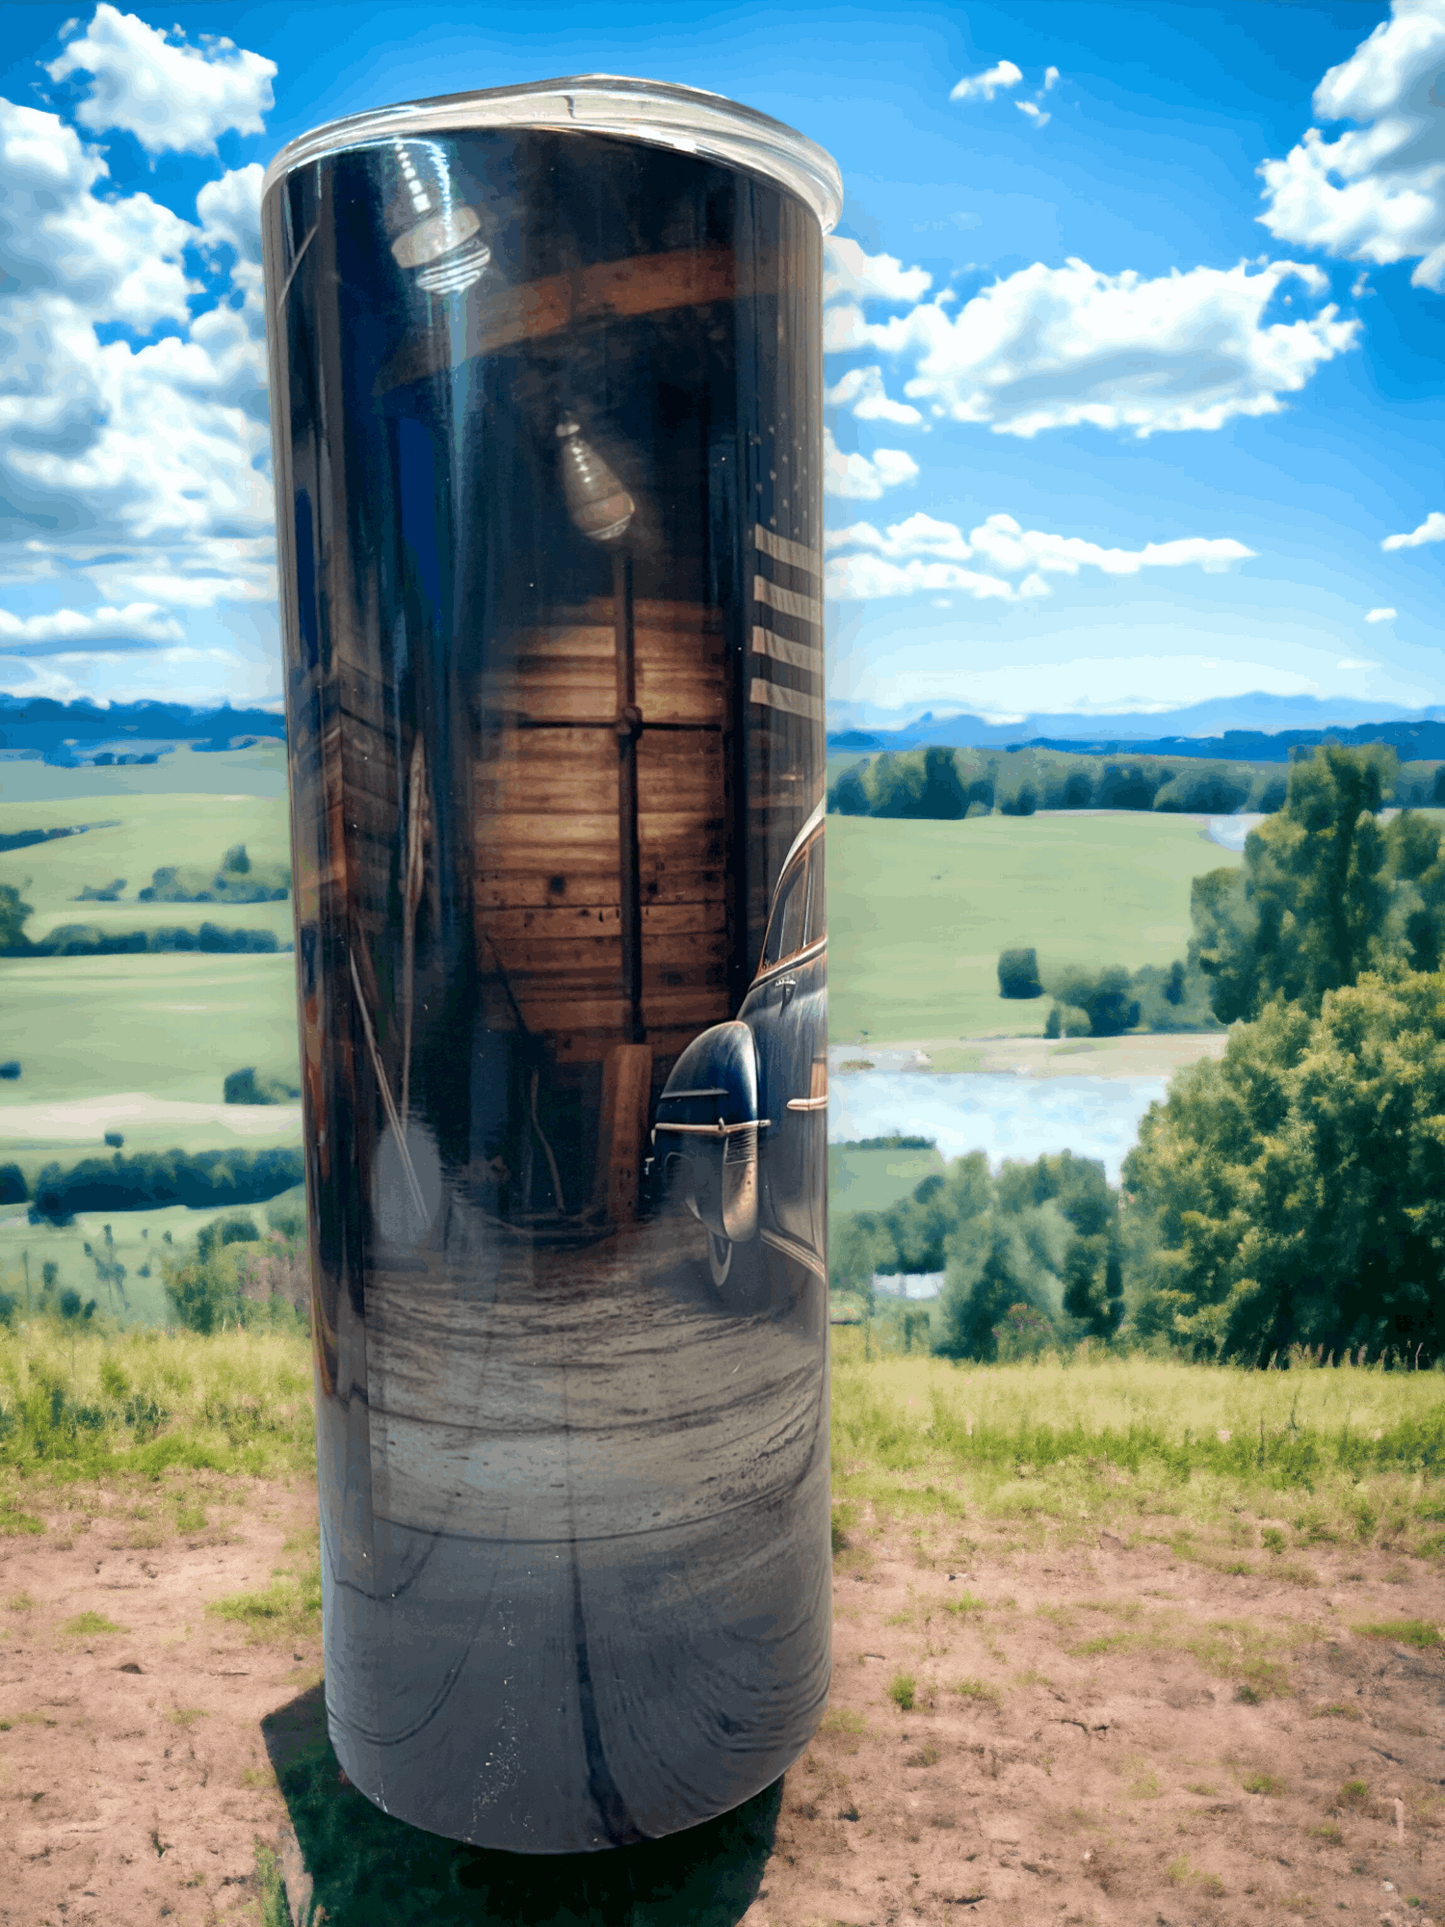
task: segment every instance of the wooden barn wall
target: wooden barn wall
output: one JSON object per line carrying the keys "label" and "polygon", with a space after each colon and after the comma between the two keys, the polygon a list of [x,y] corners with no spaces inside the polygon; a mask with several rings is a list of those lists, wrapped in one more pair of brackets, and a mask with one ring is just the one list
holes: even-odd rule
{"label": "wooden barn wall", "polygon": [[[479,959],[484,974],[499,960],[529,1030],[546,1034],[558,1063],[598,1062],[630,1035],[623,983],[620,921],[622,841],[618,802],[617,643],[611,599],[596,601],[551,625],[514,632],[506,664],[485,674],[475,781],[476,889]],[[729,923],[724,746],[728,700],[724,637],[718,615],[698,605],[639,600],[635,606],[636,703],[644,723],[637,750],[644,1024],[659,1070],[699,1032],[728,1017],[726,961]]]}

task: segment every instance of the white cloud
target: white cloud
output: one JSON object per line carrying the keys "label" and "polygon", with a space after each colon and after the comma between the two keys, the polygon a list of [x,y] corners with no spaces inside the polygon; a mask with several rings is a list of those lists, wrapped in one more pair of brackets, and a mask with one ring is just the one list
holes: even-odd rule
{"label": "white cloud", "polygon": [[911,405],[889,399],[884,388],[881,369],[876,366],[851,370],[844,374],[835,386],[825,391],[824,399],[829,405],[850,407],[856,418],[868,420],[879,419],[907,425],[917,425],[924,420],[919,410]]}
{"label": "white cloud", "polygon": [[978,98],[992,101],[997,91],[1015,86],[1023,79],[1022,71],[1013,63],[1005,59],[1000,61],[992,68],[976,75],[961,78],[950,92],[950,100],[968,100]]}
{"label": "white cloud", "polygon": [[1046,95],[1059,80],[1060,76],[1059,69],[1055,66],[1050,65],[1046,70],[1043,84],[1040,93]]}
{"label": "white cloud", "polygon": [[895,303],[919,301],[932,285],[933,275],[921,268],[904,268],[900,260],[885,254],[869,256],[857,241],[834,236],[825,243],[824,300],[829,301],[841,296],[851,297],[855,301],[873,298]]}
{"label": "white cloud", "polygon": [[1043,110],[1032,101],[1015,101],[1015,105],[1020,111],[1031,117],[1035,125],[1041,128],[1051,120],[1051,115]]}
{"label": "white cloud", "polygon": [[84,37],[71,41],[47,70],[54,81],[82,72],[92,77],[87,94],[76,110],[76,120],[95,133],[116,129],[132,133],[148,152],[214,152],[217,135],[223,132],[260,133],[274,103],[271,81],[278,67],[260,55],[237,48],[229,38],[204,35],[200,46],[191,46],[178,26],[172,36],[101,1]]}
{"label": "white cloud", "polygon": [[836,600],[869,600],[948,590],[963,593],[977,600],[990,599],[1015,600],[1019,592],[1009,581],[950,563],[915,559],[899,564],[874,554],[862,553],[830,559],[825,570],[825,595]]}
{"label": "white cloud", "polygon": [[1267,208],[1258,218],[1279,239],[1322,248],[1339,257],[1382,264],[1416,259],[1413,284],[1445,291],[1445,0],[1395,0],[1391,19],[1381,22],[1346,61],[1328,71],[1314,92],[1314,114],[1321,121],[1351,120],[1361,123],[1330,141],[1314,126],[1284,159],[1262,165]]}
{"label": "white cloud", "polygon": [[197,196],[197,210],[202,222],[202,246],[211,254],[228,245],[236,252],[230,279],[245,292],[248,309],[254,309],[258,337],[264,333],[260,207],[264,168],[257,162],[225,173],[217,180],[204,184]]}
{"label": "white cloud", "polygon": [[0,649],[27,644],[71,644],[92,640],[158,642],[182,640],[184,633],[173,617],[155,603],[135,603],[123,608],[101,607],[83,612],[64,609],[48,614],[20,617],[0,609]]}
{"label": "white cloud", "polygon": [[1395,620],[1397,616],[1397,610],[1391,607],[1382,607],[1369,610],[1363,619],[1370,624],[1375,624]]}
{"label": "white cloud", "polygon": [[[105,161],[56,115],[0,101],[0,512],[0,580],[90,582],[107,623],[155,604],[182,610],[267,599],[274,584],[266,377],[255,204],[261,170],[249,166],[202,187],[195,225],[141,193],[115,194]],[[185,249],[236,250],[218,305],[194,319],[191,306],[203,290],[185,271]],[[126,642],[166,639],[179,630],[135,615]],[[131,337],[102,342],[97,330],[123,323]]]}
{"label": "white cloud", "polygon": [[880,449],[870,458],[860,453],[845,455],[838,448],[831,430],[824,428],[824,489],[827,494],[848,499],[873,500],[879,498],[887,489],[915,481],[920,473],[917,463],[903,450]]}
{"label": "white cloud", "polygon": [[[142,193],[105,200],[94,190],[109,176],[105,162],[56,116],[0,100],[0,283],[6,317],[35,312],[33,304],[59,298],[145,333],[162,321],[189,319],[188,296],[199,287],[184,274],[183,249],[197,238],[197,229]],[[31,387],[37,373],[21,348],[18,362],[13,318],[4,358],[8,365],[7,396]]]}
{"label": "white cloud", "polygon": [[1338,661],[1336,667],[1343,670],[1367,670],[1381,667],[1377,660],[1345,658]]}
{"label": "white cloud", "polygon": [[1445,513],[1433,511],[1427,515],[1426,520],[1411,532],[1396,534],[1387,537],[1380,543],[1383,550],[1392,551],[1419,546],[1436,541],[1445,540]]}
{"label": "white cloud", "polygon": [[[1234,539],[1193,537],[1146,545],[1135,551],[1105,547],[1083,539],[1024,528],[1007,514],[993,514],[966,536],[958,526],[919,512],[883,530],[862,522],[825,533],[827,550],[854,550],[850,555],[832,555],[827,568],[827,591],[841,599],[866,599],[956,588],[977,598],[1030,598],[1050,594],[1045,577],[1051,574],[1074,576],[1085,566],[1111,576],[1135,575],[1145,568],[1199,566],[1212,573],[1256,553]],[[971,561],[984,563],[994,574],[959,566]],[[1025,578],[1015,586],[1005,579],[1013,574]]]}
{"label": "white cloud", "polygon": [[1131,428],[1139,439],[1161,430],[1216,429],[1235,417],[1280,413],[1283,396],[1301,389],[1320,364],[1354,346],[1361,326],[1327,305],[1312,317],[1268,323],[1264,316],[1284,282],[1299,282],[1311,295],[1325,292],[1327,280],[1319,268],[1287,262],[1194,269],[1147,280],[1133,270],[1111,277],[1072,257],[1062,269],[1035,264],[981,290],[953,316],[932,302],[885,321],[870,324],[856,304],[839,304],[824,317],[826,350],[865,348],[913,358],[917,372],[904,386],[909,398],[933,401],[935,413],[1027,438],[1045,429],[1089,423],[1107,429]]}

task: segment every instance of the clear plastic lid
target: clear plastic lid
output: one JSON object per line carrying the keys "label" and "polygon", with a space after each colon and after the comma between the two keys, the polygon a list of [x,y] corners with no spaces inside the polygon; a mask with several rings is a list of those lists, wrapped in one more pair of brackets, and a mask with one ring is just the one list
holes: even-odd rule
{"label": "clear plastic lid", "polygon": [[763,175],[811,206],[825,234],[831,232],[841,211],[842,183],[838,165],[823,148],[780,121],[719,95],[669,83],[603,75],[585,75],[447,96],[371,110],[328,123],[288,144],[266,170],[262,197],[291,172],[344,151],[392,142],[399,137],[496,128],[571,129],[638,140]]}

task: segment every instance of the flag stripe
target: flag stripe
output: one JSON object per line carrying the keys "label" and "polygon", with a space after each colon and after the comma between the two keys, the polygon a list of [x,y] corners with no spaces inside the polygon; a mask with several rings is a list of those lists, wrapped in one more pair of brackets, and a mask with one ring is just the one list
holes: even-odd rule
{"label": "flag stripe", "polygon": [[819,722],[825,720],[823,699],[754,677],[751,684],[750,699],[755,703]]}
{"label": "flag stripe", "polygon": [[823,606],[820,600],[779,587],[760,575],[754,575],[754,597],[759,602],[789,616],[821,626],[823,619]]}
{"label": "flag stripe", "polygon": [[821,582],[822,576],[822,559],[817,553],[787,538],[781,537],[759,525],[755,525],[754,532],[755,545],[762,552],[777,560],[809,573]]}

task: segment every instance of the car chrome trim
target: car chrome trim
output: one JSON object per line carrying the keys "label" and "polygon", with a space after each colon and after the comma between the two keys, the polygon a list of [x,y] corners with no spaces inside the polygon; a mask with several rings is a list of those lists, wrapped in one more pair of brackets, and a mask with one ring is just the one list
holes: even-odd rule
{"label": "car chrome trim", "polygon": [[819,802],[798,833],[788,851],[778,873],[780,879],[786,872],[793,859],[812,835],[823,826],[826,808],[826,799]]}
{"label": "car chrome trim", "polygon": [[761,1240],[802,1265],[826,1282],[827,1274],[826,1266],[820,1257],[801,1241],[763,1226],[759,1234]]}
{"label": "car chrome trim", "polygon": [[811,961],[822,954],[826,948],[826,934],[802,950],[791,953],[763,971],[759,972],[750,988],[754,989],[775,979],[778,971],[789,970]]}
{"label": "car chrome trim", "polygon": [[654,1126],[653,1135],[654,1139],[658,1131],[669,1131],[677,1133],[719,1138],[746,1131],[760,1129],[771,1125],[771,1120],[764,1118],[729,1124],[719,1120],[714,1124],[673,1123],[661,1120]]}
{"label": "car chrome trim", "polygon": [[818,1097],[798,1098],[788,1099],[786,1107],[789,1111],[804,1112],[811,1112],[826,1110],[828,1102],[827,1094]]}

